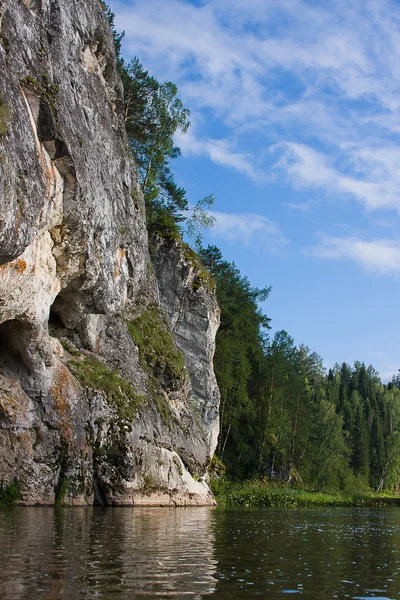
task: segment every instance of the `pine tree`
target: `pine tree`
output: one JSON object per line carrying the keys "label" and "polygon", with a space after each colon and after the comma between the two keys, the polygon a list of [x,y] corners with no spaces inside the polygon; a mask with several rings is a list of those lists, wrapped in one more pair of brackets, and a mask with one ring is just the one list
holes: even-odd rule
{"label": "pine tree", "polygon": [[355,474],[368,478],[369,474],[369,442],[366,421],[362,406],[359,404],[356,409],[355,415],[354,432],[353,441],[352,466]]}

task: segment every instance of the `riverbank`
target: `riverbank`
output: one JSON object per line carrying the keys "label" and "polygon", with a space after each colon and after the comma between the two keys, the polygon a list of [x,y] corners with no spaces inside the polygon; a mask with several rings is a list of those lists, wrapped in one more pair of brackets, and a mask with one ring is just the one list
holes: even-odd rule
{"label": "riverbank", "polygon": [[252,481],[236,483],[224,481],[213,481],[213,492],[219,506],[236,506],[282,508],[309,507],[363,507],[367,506],[374,507],[395,506],[400,507],[400,496],[385,494],[378,494],[373,492],[353,493],[338,492],[334,491],[329,492],[304,489],[297,489],[289,487],[279,487],[263,481]]}

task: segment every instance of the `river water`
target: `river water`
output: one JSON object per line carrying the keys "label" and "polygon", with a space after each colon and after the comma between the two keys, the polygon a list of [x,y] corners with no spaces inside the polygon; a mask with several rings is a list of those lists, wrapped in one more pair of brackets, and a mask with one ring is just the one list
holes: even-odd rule
{"label": "river water", "polygon": [[375,509],[291,509],[287,510],[190,508],[182,509],[154,508],[40,508],[32,507],[0,512],[0,600],[93,600],[124,600],[140,598],[224,598],[237,600],[241,598],[283,598],[289,594],[311,599],[350,598],[400,598],[400,510],[395,508]]}

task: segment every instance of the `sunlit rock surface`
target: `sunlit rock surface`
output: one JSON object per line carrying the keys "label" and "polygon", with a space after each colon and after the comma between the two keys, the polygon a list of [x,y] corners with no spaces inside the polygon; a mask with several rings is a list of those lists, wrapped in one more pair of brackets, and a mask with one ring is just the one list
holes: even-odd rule
{"label": "sunlit rock surface", "polygon": [[[207,484],[207,469],[217,441],[219,395],[212,367],[215,335],[220,314],[212,290],[203,281],[196,266],[188,262],[183,246],[158,242],[153,265],[149,255],[143,199],[124,133],[121,83],[116,72],[112,37],[99,0],[8,0],[0,3],[0,478],[5,486],[15,479],[20,483],[23,503],[174,504],[178,505],[214,503]],[[155,338],[159,327],[172,356],[183,354],[182,368],[169,364],[170,359]],[[141,331],[140,315],[151,315],[156,327]]]}

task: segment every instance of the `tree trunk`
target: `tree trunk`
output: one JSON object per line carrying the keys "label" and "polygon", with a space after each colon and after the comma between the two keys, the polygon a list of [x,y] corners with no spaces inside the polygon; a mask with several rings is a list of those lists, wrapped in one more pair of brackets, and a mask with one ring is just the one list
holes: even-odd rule
{"label": "tree trunk", "polygon": [[220,457],[221,461],[225,450],[225,449],[227,441],[231,428],[231,423],[228,428],[227,434],[226,434],[224,442],[221,453]]}

